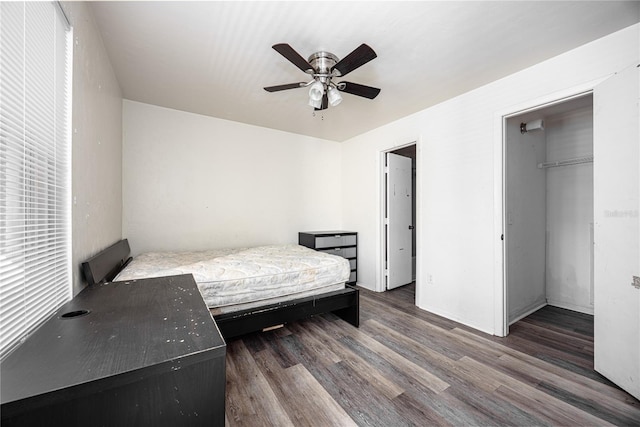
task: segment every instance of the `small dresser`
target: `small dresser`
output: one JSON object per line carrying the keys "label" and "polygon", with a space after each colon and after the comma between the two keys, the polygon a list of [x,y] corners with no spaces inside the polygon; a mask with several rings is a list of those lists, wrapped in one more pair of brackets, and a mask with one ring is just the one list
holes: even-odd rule
{"label": "small dresser", "polygon": [[299,244],[319,251],[343,257],[349,260],[351,271],[347,284],[356,284],[357,280],[357,232],[345,231],[309,231],[305,232],[299,232]]}

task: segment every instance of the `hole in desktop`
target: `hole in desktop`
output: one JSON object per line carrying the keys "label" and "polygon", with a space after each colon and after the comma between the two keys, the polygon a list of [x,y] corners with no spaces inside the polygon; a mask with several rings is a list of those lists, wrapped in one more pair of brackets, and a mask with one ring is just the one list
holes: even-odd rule
{"label": "hole in desktop", "polygon": [[91,312],[88,310],[77,310],[69,312],[68,312],[61,315],[60,317],[64,319],[70,319],[84,316],[89,314]]}

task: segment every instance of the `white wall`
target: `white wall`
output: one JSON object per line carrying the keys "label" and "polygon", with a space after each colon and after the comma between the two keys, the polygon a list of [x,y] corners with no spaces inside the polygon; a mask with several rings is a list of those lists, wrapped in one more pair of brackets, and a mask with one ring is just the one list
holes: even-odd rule
{"label": "white wall", "polygon": [[72,159],[72,242],[73,294],[77,294],[86,284],[80,268],[81,262],[119,240],[122,235],[122,98],[120,89],[89,6],[83,2],[64,2],[63,7],[73,26],[74,38],[73,54]]}
{"label": "white wall", "polygon": [[[496,150],[496,138],[500,139],[500,128],[496,128],[496,115],[517,112],[522,105],[560,95],[575,87],[587,85],[638,62],[640,25],[635,25],[611,35],[418,113],[349,140],[343,144],[343,227],[359,231],[359,283],[371,289],[381,290],[380,265],[380,181],[379,152],[418,139],[418,222],[418,257],[417,302],[420,307],[490,333],[502,333],[497,330],[502,321],[495,318],[497,301],[502,301],[495,293],[502,281],[499,255],[501,228],[496,227],[501,195],[501,165],[494,162],[502,156]],[[425,281],[429,274],[433,277],[433,284]]]}
{"label": "white wall", "polygon": [[[549,304],[593,315],[592,263],[593,203],[593,163],[550,168],[546,169],[547,179],[547,231],[546,296]],[[593,155],[593,110],[591,106],[561,114],[545,117],[547,148],[546,161],[556,161]]]}
{"label": "white wall", "polygon": [[546,171],[536,166],[546,160],[546,132],[540,129],[522,134],[520,130],[520,122],[528,122],[541,118],[538,111],[514,117],[506,121],[506,199],[507,221],[505,234],[507,276],[508,318],[510,324],[546,304],[545,268],[546,226],[546,192],[547,186]]}
{"label": "white wall", "polygon": [[339,143],[282,132],[125,100],[123,110],[123,201],[123,235],[128,238],[134,255],[142,252],[160,250],[182,250],[247,246],[282,243],[297,243],[297,232],[303,231],[341,228],[341,155]]}

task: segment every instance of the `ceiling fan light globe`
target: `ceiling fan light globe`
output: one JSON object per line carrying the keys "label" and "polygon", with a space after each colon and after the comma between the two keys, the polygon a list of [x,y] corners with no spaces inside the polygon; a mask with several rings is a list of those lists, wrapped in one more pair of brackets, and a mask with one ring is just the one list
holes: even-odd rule
{"label": "ceiling fan light globe", "polygon": [[342,97],[338,90],[332,87],[330,87],[328,91],[328,101],[331,106],[334,107],[338,105],[342,102]]}
{"label": "ceiling fan light globe", "polygon": [[310,88],[309,93],[310,100],[316,101],[320,102],[322,98],[323,94],[324,88],[321,82],[317,81],[312,84]]}
{"label": "ceiling fan light globe", "polygon": [[320,109],[322,105],[322,103],[321,99],[317,100],[315,100],[310,97],[308,102],[309,106],[313,107],[317,109]]}

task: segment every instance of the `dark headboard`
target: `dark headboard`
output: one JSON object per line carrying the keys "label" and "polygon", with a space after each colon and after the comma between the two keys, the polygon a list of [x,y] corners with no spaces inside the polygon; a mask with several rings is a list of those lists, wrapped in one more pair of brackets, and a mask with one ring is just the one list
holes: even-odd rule
{"label": "dark headboard", "polygon": [[130,248],[127,239],[123,239],[109,247],[82,263],[82,269],[89,286],[98,283],[111,281],[131,260],[129,256],[130,252]]}

